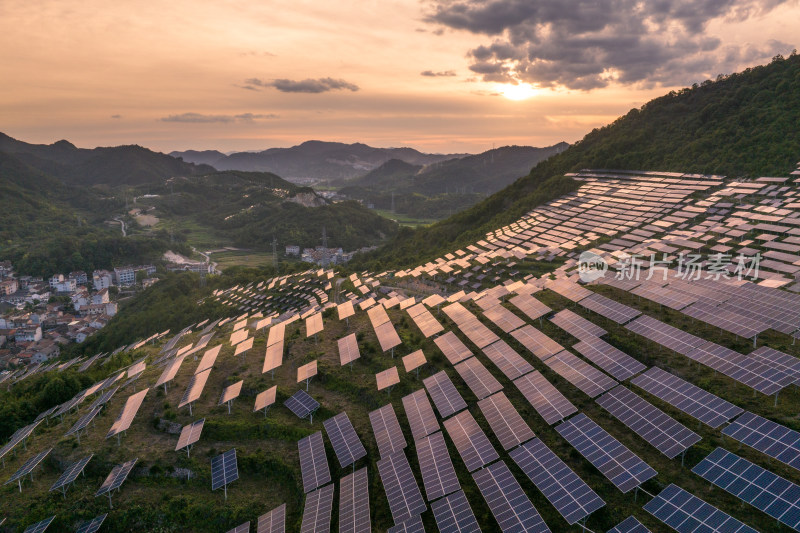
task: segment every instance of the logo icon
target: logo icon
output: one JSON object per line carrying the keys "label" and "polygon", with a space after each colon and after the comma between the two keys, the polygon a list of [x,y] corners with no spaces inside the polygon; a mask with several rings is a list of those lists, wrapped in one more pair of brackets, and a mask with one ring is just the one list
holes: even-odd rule
{"label": "logo icon", "polygon": [[608,269],[608,265],[604,258],[593,252],[589,251],[585,251],[580,254],[578,262],[578,272],[580,280],[586,283],[593,281],[605,276],[605,274]]}

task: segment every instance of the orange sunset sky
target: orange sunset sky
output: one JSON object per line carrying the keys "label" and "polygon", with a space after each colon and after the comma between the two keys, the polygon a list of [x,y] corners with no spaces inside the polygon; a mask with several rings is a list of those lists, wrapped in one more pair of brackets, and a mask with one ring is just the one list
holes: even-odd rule
{"label": "orange sunset sky", "polygon": [[48,143],[64,138],[82,147],[137,144],[164,152],[187,149],[252,150],[289,146],[310,139],[365,143],[375,146],[411,146],[427,152],[477,152],[505,144],[548,145],[561,141],[574,142],[591,130],[668,91],[768,61],[797,47],[800,7],[797,1],[660,0],[656,1],[493,0],[269,1],[78,1],[0,0],[0,131],[27,142]]}

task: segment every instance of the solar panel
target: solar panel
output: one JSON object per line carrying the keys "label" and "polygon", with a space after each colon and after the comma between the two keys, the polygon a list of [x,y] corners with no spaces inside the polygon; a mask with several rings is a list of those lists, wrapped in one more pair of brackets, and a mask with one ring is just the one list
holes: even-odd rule
{"label": "solar panel", "polygon": [[651,533],[649,529],[640,522],[633,515],[628,517],[616,526],[608,531],[607,533]]}
{"label": "solar panel", "polygon": [[475,420],[471,413],[467,410],[444,421],[445,426],[469,472],[476,470],[499,458],[499,456],[486,435]]}
{"label": "solar panel", "polygon": [[398,524],[403,522],[414,516],[424,512],[427,508],[404,452],[400,451],[383,458],[377,462],[379,473],[394,522]]}
{"label": "solar panel", "polygon": [[522,443],[535,437],[534,433],[513,406],[503,392],[499,392],[478,402],[478,405],[500,443],[506,451]]}
{"label": "solar panel", "polygon": [[656,367],[652,367],[644,373],[632,380],[631,383],[706,424],[713,428],[717,428],[745,411],[744,410],[666,371]]}
{"label": "solar panel", "polygon": [[301,382],[311,378],[317,375],[317,359],[297,368],[297,383]]}
{"label": "solar panel", "polygon": [[481,493],[502,531],[534,533],[549,533],[549,529],[528,497],[510,471],[502,460],[473,473],[473,477]]}
{"label": "solar panel", "polygon": [[403,522],[392,527],[387,530],[387,533],[425,533],[425,529],[419,514],[408,519]]}
{"label": "solar panel", "polygon": [[389,317],[385,309],[382,305],[378,305],[371,308],[367,311],[368,316],[373,327],[376,328],[382,324],[390,321]]}
{"label": "solar panel", "polygon": [[95,495],[95,497],[105,494],[109,494],[114,490],[119,488],[124,482],[138,460],[137,458],[115,466],[111,471],[98,490]]}
{"label": "solar panel", "polygon": [[262,368],[262,373],[265,373],[281,366],[282,362],[284,345],[282,341],[281,342],[268,346],[265,355],[265,359]]}
{"label": "solar panel", "polygon": [[452,331],[449,331],[433,340],[434,342],[447,358],[450,363],[454,365],[463,360],[473,355],[471,351],[464,344]]}
{"label": "solar panel", "polygon": [[403,357],[402,359],[404,366],[404,368],[407,373],[417,369],[423,365],[427,362],[424,354],[421,349],[413,352]]}
{"label": "solar panel", "polygon": [[604,329],[598,326],[586,319],[567,309],[564,309],[553,316],[550,321],[554,324],[578,339],[583,340],[589,338],[599,337],[607,333]]}
{"label": "solar panel", "polygon": [[574,302],[578,302],[585,298],[595,293],[573,282],[563,279],[558,280],[550,281],[544,285],[545,287]]}
{"label": "solar panel", "polygon": [[237,356],[249,350],[253,347],[254,338],[251,337],[236,345],[234,353],[234,356]]}
{"label": "solar panel", "polygon": [[307,493],[318,488],[320,486],[330,482],[331,476],[325,451],[325,447],[321,431],[318,431],[297,441],[304,492]]}
{"label": "solar panel", "polygon": [[521,469],[533,482],[569,524],[574,524],[606,504],[588,485],[539,439],[535,438],[512,450],[509,454]]}
{"label": "solar panel", "polygon": [[400,382],[399,374],[397,368],[398,367],[393,366],[389,368],[376,374],[377,390],[383,390],[392,387]]}
{"label": "solar panel", "polygon": [[533,371],[533,366],[520,355],[503,340],[498,341],[482,349],[483,353],[491,360],[506,377],[513,380],[529,372]]}
{"label": "solar panel", "polygon": [[248,331],[244,329],[239,330],[235,331],[231,334],[230,339],[230,345],[234,346],[239,344],[247,339],[249,334]]}
{"label": "solar panel", "polygon": [[31,474],[34,469],[52,450],[52,448],[43,451],[30,458],[6,481],[4,485],[7,485],[16,481],[19,481],[20,491],[21,493],[21,478],[29,474]]}
{"label": "solar panel", "polygon": [[432,503],[431,506],[440,533],[479,533],[481,530],[463,491],[459,490],[440,500]]}
{"label": "solar panel", "polygon": [[450,457],[447,448],[443,435],[440,430],[427,437],[417,440],[415,444],[427,500],[432,501],[460,489],[460,485]]}
{"label": "solar panel", "polygon": [[192,376],[179,404],[179,408],[192,403],[200,397],[210,374],[210,369],[206,371]]}
{"label": "solar panel", "polygon": [[671,459],[683,452],[694,444],[700,441],[701,437],[625,387],[620,385],[598,398],[596,402],[666,456]]}
{"label": "solar panel", "polygon": [[191,446],[199,440],[204,425],[205,419],[203,418],[184,426],[181,430],[180,436],[175,448],[175,451],[177,451]]}
{"label": "solar panel", "polygon": [[285,331],[286,323],[281,322],[273,325],[270,327],[268,335],[267,346],[269,347],[275,344],[283,344],[285,337]]}
{"label": "solar panel", "polygon": [[258,517],[257,529],[256,533],[285,533],[286,505],[285,503]]}
{"label": "solar panel", "polygon": [[402,398],[402,400],[414,441],[422,438],[440,429],[431,405],[426,393],[424,389],[421,389]]}
{"label": "solar panel", "polygon": [[180,368],[182,364],[185,359],[185,356],[179,356],[171,361],[166,367],[160,376],[155,384],[156,387],[163,385],[173,380]]}
{"label": "solar panel", "polygon": [[236,453],[236,449],[234,448],[212,458],[211,461],[212,491],[216,490],[221,487],[227,489],[227,485],[235,481],[239,478]]}
{"label": "solar panel", "polygon": [[693,472],[795,530],[800,530],[800,486],[722,448],[718,447],[691,470]]}
{"label": "solar panel", "polygon": [[108,438],[116,435],[127,430],[130,426],[142,403],[149,389],[147,388],[130,396],[126,401],[125,405],[105,437]]}
{"label": "solar panel", "polygon": [[545,363],[553,370],[586,394],[593,398],[612,388],[617,385],[617,382],[599,370],[580,359],[571,353],[565,350],[546,360]]}
{"label": "solar panel", "polygon": [[74,481],[83,470],[93,456],[93,453],[83,458],[68,466],[57,480],[48,491],[59,490],[66,492],[67,486]]}
{"label": "solar panel", "polygon": [[382,457],[406,448],[407,444],[392,404],[388,404],[380,408],[369,413],[370,421],[381,458]]}
{"label": "solar panel", "polygon": [[642,312],[623,304],[610,299],[600,294],[596,293],[580,300],[579,305],[615,322],[619,324],[624,324],[642,314]]}
{"label": "solar panel", "polygon": [[319,408],[320,404],[315,400],[306,392],[302,390],[299,390],[284,402],[284,405],[294,414],[300,418],[303,419],[311,415]]}
{"label": "solar panel", "polygon": [[218,345],[206,351],[203,356],[194,373],[196,375],[211,369],[215,362],[221,349],[222,345]]}
{"label": "solar panel", "polygon": [[366,466],[342,478],[340,484],[339,533],[369,533],[371,529],[369,494],[368,490],[369,484]]}
{"label": "solar panel", "polygon": [[501,305],[496,305],[482,312],[485,316],[504,332],[508,333],[516,329],[525,325],[525,322],[512,312]]}
{"label": "solar panel", "polygon": [[665,488],[654,498],[642,507],[658,519],[680,533],[707,532],[744,533],[757,533],[754,529],[744,524],[697,497],[674,484],[670,484]]}
{"label": "solar panel", "polygon": [[530,295],[522,294],[509,299],[508,301],[532,320],[539,318],[551,312],[550,308],[535,298]]}
{"label": "solar panel", "polygon": [[325,420],[323,424],[336,454],[338,460],[342,468],[347,467],[362,457],[366,456],[366,451],[355,430],[346,412],[342,412],[331,418]]}
{"label": "solar panel", "polygon": [[345,319],[355,314],[355,312],[352,301],[349,300],[341,304],[337,305],[337,312],[339,320]]}
{"label": "solar panel", "polygon": [[771,421],[750,412],[745,412],[729,425],[723,429],[722,433],[794,468],[800,470],[800,433],[787,427]]}
{"label": "solar panel", "polygon": [[41,533],[45,531],[53,520],[54,520],[56,515],[50,517],[32,525],[27,527],[24,531],[24,533]]}
{"label": "solar panel", "polygon": [[425,386],[442,418],[445,418],[467,407],[466,403],[456,389],[446,372],[443,370],[423,380]]}
{"label": "solar panel", "polygon": [[9,440],[0,451],[0,458],[3,458],[21,442],[25,440],[29,436],[30,436],[35,429],[44,419],[39,419],[30,424],[19,429],[13,434]]}
{"label": "solar panel", "polygon": [[[240,395],[243,383],[243,380],[239,380],[241,381],[232,384],[223,389],[218,405],[222,405],[231,402]],[[230,404],[228,408],[230,414]]]}
{"label": "solar panel", "polygon": [[444,330],[443,326],[439,323],[433,315],[426,309],[424,305],[420,303],[408,309],[408,312],[414,322],[421,331],[423,336],[427,338]]}
{"label": "solar panel", "polygon": [[483,365],[477,358],[472,357],[454,366],[456,370],[476,397],[482,399],[498,391],[502,390],[503,387],[497,380]]}
{"label": "solar panel", "polygon": [[248,521],[228,531],[227,533],[249,533],[250,527],[250,522]]}
{"label": "solar panel", "polygon": [[76,533],[94,533],[99,530],[107,516],[107,513],[98,516],[88,521],[82,522],[76,530]]}
{"label": "solar panel", "polygon": [[598,338],[588,338],[573,345],[573,349],[620,381],[625,380],[638,373],[643,371],[648,367],[615,347]]}
{"label": "solar panel", "polygon": [[306,499],[301,526],[300,533],[329,533],[330,531],[334,492],[334,486],[332,483],[306,495]]}
{"label": "solar panel", "polygon": [[338,340],[338,348],[340,359],[340,363],[342,366],[351,362],[359,358],[360,354],[356,336],[356,334],[354,333]]}
{"label": "solar panel", "polygon": [[316,313],[306,318],[307,337],[314,335],[324,330],[322,315],[321,313]]}
{"label": "solar panel", "polygon": [[259,393],[256,397],[254,405],[254,411],[264,410],[266,417],[266,410],[274,403],[276,398],[277,386],[273,386],[268,389]]}
{"label": "solar panel", "polygon": [[94,419],[98,413],[102,410],[102,406],[98,406],[82,416],[76,422],[68,431],[64,436],[67,437],[74,434],[78,434],[82,430],[86,428]]}
{"label": "solar panel", "polygon": [[529,325],[525,326],[510,333],[511,335],[527,349],[532,353],[541,359],[544,360],[564,350],[564,347],[540,331]]}
{"label": "solar panel", "polygon": [[657,475],[656,471],[587,416],[581,413],[558,425],[555,429],[580,453],[621,491],[625,493],[637,487],[649,479]]}
{"label": "solar panel", "polygon": [[383,353],[401,344],[402,342],[391,322],[386,322],[374,328]]}
{"label": "solar panel", "polygon": [[576,407],[565,397],[538,371],[533,371],[519,378],[513,382],[528,401],[548,424],[553,424],[566,418],[577,411]]}

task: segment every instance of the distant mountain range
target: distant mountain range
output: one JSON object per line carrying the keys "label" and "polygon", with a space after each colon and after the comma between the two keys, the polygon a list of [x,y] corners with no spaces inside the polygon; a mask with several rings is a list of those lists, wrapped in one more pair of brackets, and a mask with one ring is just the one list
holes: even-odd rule
{"label": "distant mountain range", "polygon": [[30,144],[0,133],[0,151],[11,155],[29,166],[59,179],[68,184],[89,186],[102,184],[109,185],[137,185],[158,182],[170,177],[200,175],[216,171],[208,165],[188,163],[163,154],[135,145],[86,149],[78,148],[65,139],[49,145],[39,144]]}
{"label": "distant mountain range", "polygon": [[234,170],[270,172],[289,180],[305,179],[328,180],[338,180],[359,177],[392,159],[397,159],[413,165],[427,165],[463,156],[467,154],[426,154],[411,148],[377,148],[359,143],[350,144],[310,140],[289,148],[273,148],[259,152],[238,152],[227,155],[215,150],[203,151],[174,151],[169,154],[186,162],[201,165],[209,165],[219,170]]}

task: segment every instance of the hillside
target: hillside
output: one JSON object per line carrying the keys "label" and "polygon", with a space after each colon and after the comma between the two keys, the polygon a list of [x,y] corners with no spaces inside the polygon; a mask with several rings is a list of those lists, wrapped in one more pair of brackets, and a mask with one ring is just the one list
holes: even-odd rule
{"label": "hillside", "polygon": [[380,249],[357,260],[358,266],[402,267],[435,258],[446,244],[458,246],[485,232],[512,221],[536,205],[569,190],[571,180],[561,177],[566,173],[585,168],[636,169],[720,174],[730,176],[784,175],[800,157],[800,56],[795,54],[787,58],[778,57],[770,63],[665,95],[631,111],[605,127],[593,130],[580,141],[561,153],[540,163],[525,177],[469,209],[431,226],[413,231],[405,230]]}
{"label": "hillside", "polygon": [[210,172],[214,169],[206,165],[197,165],[181,161],[173,157],[135,145],[86,149],[78,148],[64,139],[49,145],[25,143],[0,133],[0,151],[13,155],[28,165],[70,184],[89,186],[98,185],[134,185],[154,183],[173,176],[186,176]]}
{"label": "hillside", "polygon": [[360,143],[348,144],[335,142],[307,141],[299,145],[288,148],[274,148],[259,152],[240,152],[222,156],[212,161],[208,152],[171,152],[172,157],[179,157],[188,162],[207,163],[220,170],[237,170],[271,172],[292,180],[300,179],[331,180],[357,177],[381,165],[391,159],[398,159],[414,165],[424,165],[461,156],[457,154],[425,154],[411,148],[375,148]]}

